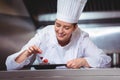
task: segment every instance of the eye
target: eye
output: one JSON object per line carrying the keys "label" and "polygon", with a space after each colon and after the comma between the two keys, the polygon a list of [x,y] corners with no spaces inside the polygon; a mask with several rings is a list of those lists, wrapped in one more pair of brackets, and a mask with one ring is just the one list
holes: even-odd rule
{"label": "eye", "polygon": [[65,28],[66,30],[70,29],[70,27],[66,26]]}
{"label": "eye", "polygon": [[67,30],[70,28],[66,27],[64,28]]}
{"label": "eye", "polygon": [[60,27],[61,25],[57,23],[56,22],[56,27]]}

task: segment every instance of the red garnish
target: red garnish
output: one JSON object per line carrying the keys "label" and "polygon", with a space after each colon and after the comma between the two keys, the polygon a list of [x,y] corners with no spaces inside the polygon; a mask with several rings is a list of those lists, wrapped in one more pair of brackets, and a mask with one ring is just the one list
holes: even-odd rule
{"label": "red garnish", "polygon": [[48,59],[44,59],[43,62],[44,63],[48,63]]}

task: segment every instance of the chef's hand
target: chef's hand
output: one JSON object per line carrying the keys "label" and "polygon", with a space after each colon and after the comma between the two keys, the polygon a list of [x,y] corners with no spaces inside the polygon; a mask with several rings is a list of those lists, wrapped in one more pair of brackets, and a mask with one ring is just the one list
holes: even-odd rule
{"label": "chef's hand", "polygon": [[87,59],[81,58],[76,58],[78,59],[74,59],[67,62],[67,67],[70,68],[74,69],[78,69],[82,67],[90,67],[86,60]]}
{"label": "chef's hand", "polygon": [[26,50],[29,55],[34,54],[40,53],[41,55],[42,51],[39,47],[35,46],[37,45],[32,45],[34,46],[31,46]]}
{"label": "chef's hand", "polygon": [[35,54],[40,53],[41,55],[42,51],[39,47],[36,46],[36,45],[32,45],[34,46],[31,46],[20,54],[20,56],[19,54],[15,60],[17,63],[21,63],[22,62],[26,59],[32,54]]}

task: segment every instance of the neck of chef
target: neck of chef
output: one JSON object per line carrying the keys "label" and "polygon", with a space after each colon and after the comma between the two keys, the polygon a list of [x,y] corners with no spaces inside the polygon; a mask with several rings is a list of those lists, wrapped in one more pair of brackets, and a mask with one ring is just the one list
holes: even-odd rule
{"label": "neck of chef", "polygon": [[66,41],[62,41],[58,40],[59,45],[63,46],[67,46],[65,45],[69,44],[71,37],[67,40]]}

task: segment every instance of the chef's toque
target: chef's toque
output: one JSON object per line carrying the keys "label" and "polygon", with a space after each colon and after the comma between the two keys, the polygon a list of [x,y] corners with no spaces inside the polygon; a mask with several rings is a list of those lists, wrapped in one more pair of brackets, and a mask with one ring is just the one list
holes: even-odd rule
{"label": "chef's toque", "polygon": [[57,3],[57,19],[60,20],[65,21],[63,22],[73,23],[77,23],[82,12],[85,5],[87,1],[88,0],[58,0]]}

